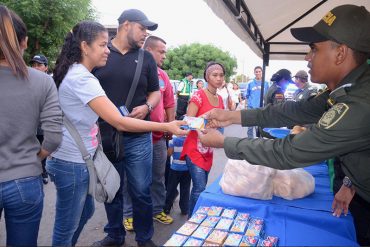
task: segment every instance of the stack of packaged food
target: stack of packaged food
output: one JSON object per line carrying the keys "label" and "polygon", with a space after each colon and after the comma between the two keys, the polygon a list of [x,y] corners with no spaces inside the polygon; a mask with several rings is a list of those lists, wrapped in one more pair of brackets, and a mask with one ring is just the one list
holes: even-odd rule
{"label": "stack of packaged food", "polygon": [[265,233],[265,223],[264,219],[257,217],[252,217],[249,213],[239,212],[235,209],[213,206],[209,207],[203,206],[197,210],[187,222],[176,231],[164,245],[165,246],[250,246],[278,246],[278,237],[274,236],[270,236]]}

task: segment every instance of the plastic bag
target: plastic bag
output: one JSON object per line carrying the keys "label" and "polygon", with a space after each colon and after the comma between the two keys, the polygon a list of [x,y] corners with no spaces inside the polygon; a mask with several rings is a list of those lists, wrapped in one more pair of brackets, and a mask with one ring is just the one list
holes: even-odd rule
{"label": "plastic bag", "polygon": [[272,178],[275,174],[276,170],[271,168],[257,165],[252,165],[244,160],[235,160],[229,159],[226,164],[223,175],[219,183],[224,193],[237,196],[251,197],[250,198],[266,200],[272,199],[273,191],[273,187]]}
{"label": "plastic bag", "polygon": [[277,171],[273,179],[274,195],[290,200],[295,199],[302,198],[314,192],[315,186],[315,180],[313,176],[302,168],[298,168],[291,170],[277,170]]}
{"label": "plastic bag", "polygon": [[247,197],[257,199],[267,200],[272,199],[273,195],[281,197],[289,200],[302,198],[314,192],[315,186],[315,180],[313,176],[302,168],[292,169],[294,170],[280,170],[258,165],[253,165],[244,160],[235,160],[229,159],[226,163],[222,177],[219,184],[223,192],[230,195]]}

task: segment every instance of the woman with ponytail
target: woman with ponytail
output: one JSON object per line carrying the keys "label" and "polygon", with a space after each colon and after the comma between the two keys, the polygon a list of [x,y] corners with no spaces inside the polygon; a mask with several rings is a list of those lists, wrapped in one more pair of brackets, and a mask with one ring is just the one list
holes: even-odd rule
{"label": "woman with ponytail", "polygon": [[[108,32],[100,23],[89,21],[79,22],[67,35],[60,54],[56,62],[54,73],[54,79],[59,90],[59,98],[62,111],[75,127],[80,135],[86,148],[91,155],[95,153],[98,143],[97,137],[98,129],[96,122],[100,117],[118,130],[130,132],[165,131],[181,135],[187,133],[180,129],[180,125],[185,123],[179,121],[168,123],[161,123],[145,121],[128,117],[123,117],[115,106],[107,97],[98,80],[91,72],[96,67],[100,67],[105,65],[110,52],[107,46],[108,42]],[[88,170],[76,143],[67,130],[63,126],[63,140],[57,151],[53,153],[47,161],[47,170],[52,180],[56,184],[57,194],[55,223],[53,233],[53,246],[68,246],[75,245],[84,226],[94,211],[94,198],[88,194],[89,180]]]}
{"label": "woman with ponytail", "polygon": [[[43,207],[44,194],[41,174],[42,168],[40,161],[56,149],[60,143],[62,137],[61,128],[62,117],[58,101],[56,87],[51,77],[34,69],[27,67],[22,57],[23,51],[27,46],[27,30],[22,20],[4,6],[0,4],[0,117],[0,210],[4,210],[5,216],[7,237],[6,246],[37,246],[38,233]],[[40,122],[44,132],[45,138],[41,146],[36,137],[36,130]]]}

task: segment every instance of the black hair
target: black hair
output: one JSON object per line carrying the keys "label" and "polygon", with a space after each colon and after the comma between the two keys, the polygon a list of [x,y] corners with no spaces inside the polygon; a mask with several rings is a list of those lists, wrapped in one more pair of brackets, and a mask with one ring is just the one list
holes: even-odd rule
{"label": "black hair", "polygon": [[11,10],[9,10],[11,18],[12,18],[13,24],[16,34],[19,43],[20,43],[26,39],[28,30],[26,26],[22,19],[13,11]]}
{"label": "black hair", "polygon": [[153,48],[154,45],[155,47],[155,43],[159,41],[160,42],[164,44],[166,44],[166,43],[162,38],[152,35],[151,35],[147,37],[144,44],[143,49],[146,49],[148,47]]}
{"label": "black hair", "polygon": [[256,69],[260,69],[262,72],[263,70],[261,66],[257,66],[254,68],[254,72]]}
{"label": "black hair", "polygon": [[207,63],[205,68],[204,71],[203,77],[206,82],[208,82],[206,76],[206,72],[209,67],[216,64],[221,66],[221,67],[223,71],[224,75],[226,74],[224,66],[220,63],[213,61],[211,61]]}
{"label": "black hair", "polygon": [[62,81],[67,73],[69,68],[72,64],[81,62],[82,56],[81,43],[84,41],[89,45],[95,41],[99,34],[103,32],[107,32],[107,29],[101,24],[97,22],[91,21],[82,21],[73,27],[73,28],[66,36],[60,53],[56,61],[55,68],[53,72],[53,77],[58,89]]}

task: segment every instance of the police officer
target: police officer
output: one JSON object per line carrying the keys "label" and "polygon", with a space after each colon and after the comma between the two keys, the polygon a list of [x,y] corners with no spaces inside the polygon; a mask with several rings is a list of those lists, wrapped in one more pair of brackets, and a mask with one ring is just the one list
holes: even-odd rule
{"label": "police officer", "polygon": [[265,105],[270,104],[276,104],[280,103],[285,102],[285,99],[284,94],[287,86],[292,80],[290,71],[286,69],[282,69],[273,74],[271,80],[273,84],[268,90],[264,100],[265,104]]}
{"label": "police officer", "polygon": [[370,245],[370,94],[370,68],[367,62],[370,52],[370,13],[364,6],[343,5],[330,10],[314,27],[296,28],[291,29],[292,35],[299,40],[310,44],[311,49],[304,59],[308,62],[309,72],[313,82],[326,84],[329,90],[306,101],[298,102],[288,101],[283,104],[269,105],[262,109],[258,109],[228,112],[214,109],[205,116],[210,120],[213,127],[226,126],[233,123],[240,123],[244,126],[252,126],[256,125],[276,127],[317,123],[297,135],[291,135],[283,140],[245,139],[222,136],[219,131],[213,129],[205,132],[200,138],[203,145],[215,147],[224,147],[226,155],[233,159],[244,159],[253,164],[260,164],[279,169],[289,169],[308,166],[333,157],[338,157],[345,176],[339,190],[335,195],[332,207],[334,216],[340,217],[342,213],[347,214],[348,208],[353,216],[356,229],[357,240],[360,245]]}
{"label": "police officer", "polygon": [[178,120],[182,120],[185,114],[186,114],[187,108],[191,93],[192,87],[191,81],[193,78],[193,76],[191,72],[187,72],[186,74],[185,72],[185,78],[182,79],[179,84],[178,89],[178,93],[176,115],[176,119]]}
{"label": "police officer", "polygon": [[317,94],[317,90],[316,88],[309,85],[308,80],[308,75],[306,71],[302,70],[299,70],[294,77],[294,82],[298,89],[294,92],[293,96],[293,100],[295,101],[299,101],[306,100],[316,95]]}

